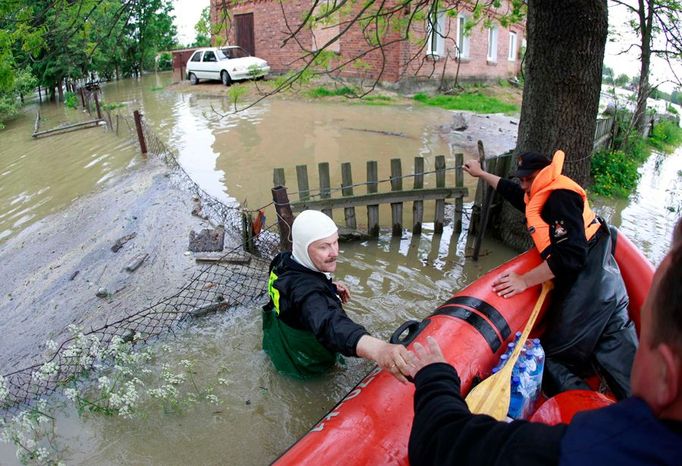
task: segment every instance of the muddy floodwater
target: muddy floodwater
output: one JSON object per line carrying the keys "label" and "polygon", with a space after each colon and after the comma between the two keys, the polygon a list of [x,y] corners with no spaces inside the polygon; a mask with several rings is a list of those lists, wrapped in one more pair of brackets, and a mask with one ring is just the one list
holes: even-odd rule
{"label": "muddy floodwater", "polygon": [[[178,155],[180,164],[205,191],[227,203],[246,202],[251,209],[271,203],[272,168],[284,168],[288,186],[295,186],[295,165],[308,165],[312,188],[317,182],[317,163],[329,161],[333,187],[340,185],[340,163],[351,162],[355,181],[364,181],[366,160],[378,160],[381,179],[388,177],[390,158],[401,158],[404,173],[410,173],[415,155],[424,157],[429,170],[436,155],[445,155],[447,166],[453,166],[455,152],[474,158],[476,139],[481,138],[493,154],[512,148],[517,119],[497,116],[494,136],[473,132],[452,135],[453,112],[410,106],[374,106],[299,100],[268,100],[236,116],[220,117],[230,104],[220,99],[168,89],[169,76],[163,74],[103,85],[104,101],[127,103],[130,109],[140,108],[147,122]],[[268,464],[305,432],[346,394],[373,365],[355,358],[318,380],[302,382],[278,375],[261,349],[261,319],[259,306],[234,308],[181,327],[152,345],[165,345],[162,358],[149,365],[153,372],[188,359],[198,385],[212,387],[218,401],[197,403],[186,409],[168,410],[153,401],[140,406],[134,420],[95,415],[78,416],[73,409],[57,410],[56,439],[66,464],[220,464],[253,465]],[[343,244],[336,276],[351,286],[353,298],[346,308],[350,316],[379,337],[386,338],[405,320],[426,318],[447,297],[516,253],[486,238],[481,259],[476,263],[467,257],[467,238],[447,224],[443,235],[433,234],[433,224],[426,222],[423,235],[392,238],[384,232],[378,240]],[[28,225],[68,207],[74,200],[100,188],[127,167],[134,169],[140,161],[135,144],[100,127],[34,141],[30,137],[38,105],[32,105],[0,134],[0,248],[19,247],[14,241]],[[628,200],[596,202],[598,212],[624,231],[654,264],[659,263],[669,245],[673,224],[682,212],[682,149],[669,156],[655,154],[642,166],[642,179],[636,192]],[[86,115],[51,104],[39,107],[50,122],[86,119]],[[0,464],[16,464],[15,448],[0,442]],[[465,177],[470,193],[465,205],[469,209],[476,185]],[[271,206],[266,208],[269,225],[274,217]],[[425,209],[427,220],[433,215],[432,207]],[[455,175],[450,170],[447,183],[452,184]]]}

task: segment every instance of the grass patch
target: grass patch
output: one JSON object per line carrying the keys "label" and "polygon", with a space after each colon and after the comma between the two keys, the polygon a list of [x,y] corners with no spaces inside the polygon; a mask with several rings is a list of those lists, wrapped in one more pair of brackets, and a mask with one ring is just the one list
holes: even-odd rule
{"label": "grass patch", "polygon": [[429,96],[424,93],[419,93],[414,96],[414,100],[426,105],[439,107],[450,110],[463,110],[483,114],[497,113],[512,114],[518,113],[520,109],[518,105],[504,102],[498,99],[486,95],[479,91],[466,91],[456,95],[443,95]]}
{"label": "grass patch", "polygon": [[333,97],[340,96],[357,95],[356,90],[348,86],[345,86],[332,89],[327,88],[323,86],[319,86],[308,91],[307,94],[309,97],[316,98]]}
{"label": "grass patch", "polygon": [[116,109],[121,108],[126,106],[126,103],[115,102],[113,103],[106,103],[102,104],[102,109],[110,111]]}
{"label": "grass patch", "polygon": [[639,179],[638,166],[639,168],[639,162],[623,151],[619,150],[611,152],[605,151],[600,151],[594,154],[591,164],[591,170],[594,181],[591,187],[591,191],[599,195],[609,197],[618,197],[623,198],[627,197],[636,186]]}
{"label": "grass patch", "polygon": [[648,143],[654,148],[665,153],[670,153],[674,152],[675,148],[682,145],[682,129],[675,123],[671,121],[661,121],[654,125],[653,131],[649,136]]}
{"label": "grass patch", "polygon": [[155,86],[151,88],[151,91],[154,92],[159,91],[164,89],[164,87],[162,86]]}

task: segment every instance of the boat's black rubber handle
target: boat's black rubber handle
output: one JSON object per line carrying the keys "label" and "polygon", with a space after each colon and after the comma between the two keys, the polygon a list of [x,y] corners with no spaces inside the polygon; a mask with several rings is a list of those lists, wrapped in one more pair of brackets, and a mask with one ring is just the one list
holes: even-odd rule
{"label": "boat's black rubber handle", "polygon": [[398,344],[407,345],[414,340],[419,333],[430,323],[430,319],[425,319],[422,321],[410,320],[405,322],[396,329],[388,341],[393,344]]}

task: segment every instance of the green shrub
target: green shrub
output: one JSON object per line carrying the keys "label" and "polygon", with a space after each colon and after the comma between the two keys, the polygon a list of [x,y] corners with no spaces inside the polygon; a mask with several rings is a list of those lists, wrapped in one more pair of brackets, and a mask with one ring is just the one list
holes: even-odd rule
{"label": "green shrub", "polygon": [[71,92],[66,92],[65,97],[64,103],[66,107],[74,109],[76,109],[78,105],[78,98],[77,98],[75,93]]}
{"label": "green shrub", "polygon": [[666,120],[662,120],[655,124],[653,130],[649,136],[649,144],[656,149],[663,152],[669,153],[673,152],[676,147],[682,145],[682,129],[674,122]]}
{"label": "green shrub", "polygon": [[639,179],[638,167],[639,163],[632,154],[627,154],[620,150],[612,152],[604,151],[599,151],[593,155],[591,165],[591,172],[594,179],[594,183],[591,188],[591,191],[599,195],[613,197],[627,197],[636,186]]}
{"label": "green shrub", "polygon": [[519,106],[501,101],[493,97],[487,96],[479,91],[466,91],[456,95],[443,95],[429,96],[424,93],[418,93],[412,98],[425,105],[441,107],[450,110],[464,110],[482,114],[497,113],[513,114],[519,112]]}

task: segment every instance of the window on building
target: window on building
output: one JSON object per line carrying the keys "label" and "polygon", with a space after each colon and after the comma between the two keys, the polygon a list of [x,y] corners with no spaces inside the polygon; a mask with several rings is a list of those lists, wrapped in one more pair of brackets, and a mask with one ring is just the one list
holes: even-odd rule
{"label": "window on building", "polygon": [[514,61],[516,60],[517,50],[517,36],[516,32],[510,32],[509,35],[509,45],[508,60],[510,61]]}
{"label": "window on building", "polygon": [[470,39],[469,35],[466,29],[467,16],[463,14],[459,14],[457,21],[457,38],[458,58],[463,59],[468,59],[469,55],[470,45],[469,47]]}
{"label": "window on building", "polygon": [[490,62],[497,62],[497,49],[498,41],[497,39],[498,35],[498,31],[497,26],[493,26],[488,29],[488,43],[487,60]]}
{"label": "window on building", "polygon": [[446,19],[446,15],[444,11],[438,12],[434,11],[430,16],[427,27],[428,31],[427,54],[436,57],[443,57],[445,53]]}

